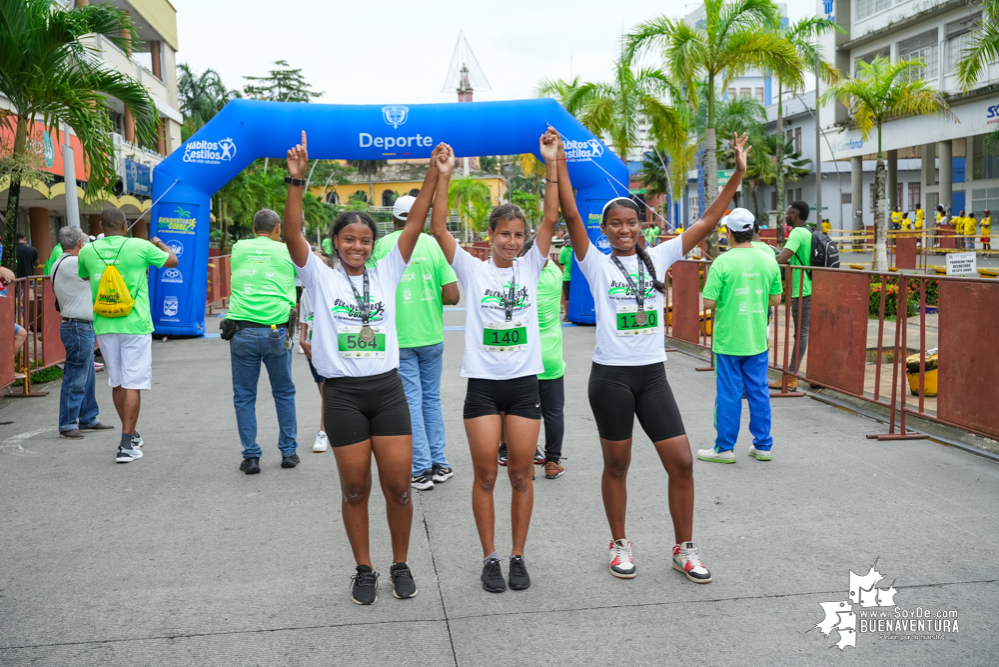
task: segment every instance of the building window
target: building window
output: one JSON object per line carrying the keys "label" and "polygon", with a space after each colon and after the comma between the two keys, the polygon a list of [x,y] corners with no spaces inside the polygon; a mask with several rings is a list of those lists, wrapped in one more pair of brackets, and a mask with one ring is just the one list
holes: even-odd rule
{"label": "building window", "polygon": [[897,183],[896,196],[895,202],[897,206],[901,207],[904,203],[903,195],[904,189],[904,183]]}
{"label": "building window", "polygon": [[802,132],[800,127],[794,129],[794,151],[800,154],[802,151]]}
{"label": "building window", "polygon": [[972,190],[971,210],[976,216],[981,217],[984,210],[996,211],[999,212],[999,188],[990,188],[986,189]]}
{"label": "building window", "polygon": [[737,89],[734,87],[730,87],[727,91],[727,99],[732,100],[736,99],[737,93]]}
{"label": "building window", "polygon": [[889,59],[890,55],[890,47],[886,47],[880,50],[875,51],[855,59],[854,70],[855,76],[859,70],[859,62],[864,62],[869,64],[879,55]]}
{"label": "building window", "polygon": [[981,21],[981,13],[950,23],[945,26],[947,57],[946,67],[948,72],[954,72],[964,50],[972,40],[972,33],[976,25]]}
{"label": "building window", "polygon": [[890,8],[897,0],[857,0],[856,4],[857,10],[857,19],[861,20],[880,12]]}
{"label": "building window", "polygon": [[326,203],[334,205],[340,204],[338,195],[336,191],[332,191],[326,194],[325,199]]}
{"label": "building window", "polygon": [[765,89],[762,87],[756,87],[756,100],[761,104],[765,104]]}
{"label": "building window", "polygon": [[687,227],[688,227],[699,218],[698,203],[698,196],[693,196],[688,198],[688,215],[689,221]]}
{"label": "building window", "polygon": [[740,88],[740,98],[744,99],[752,97],[752,88]]}
{"label": "building window", "polygon": [[842,192],[841,195],[841,205],[852,205],[852,192]]}
{"label": "building window", "polygon": [[928,77],[933,78],[938,75],[938,30],[935,28],[909,39],[898,43],[898,57],[899,61],[922,59],[926,66],[909,71],[908,77],[910,81],[922,79]]}
{"label": "building window", "polygon": [[911,211],[915,211],[916,207],[921,204],[921,183],[917,182],[910,182],[908,185],[908,203],[907,210]]}
{"label": "building window", "polygon": [[795,200],[800,201],[803,199],[802,194],[802,189],[798,187],[795,191]]}
{"label": "building window", "polygon": [[396,198],[396,193],[390,190],[385,190],[382,194],[382,206],[386,207],[393,206]]}
{"label": "building window", "polygon": [[987,139],[987,135],[978,135],[973,138],[973,151],[974,159],[972,169],[973,173],[972,176],[973,180],[999,178],[999,146],[994,147],[991,151],[986,150]]}

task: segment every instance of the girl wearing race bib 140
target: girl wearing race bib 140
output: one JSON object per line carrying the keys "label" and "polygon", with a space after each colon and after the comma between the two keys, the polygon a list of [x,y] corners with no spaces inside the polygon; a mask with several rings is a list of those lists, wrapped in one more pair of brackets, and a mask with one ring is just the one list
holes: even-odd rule
{"label": "girl wearing race bib 140", "polygon": [[611,574],[622,579],[636,576],[632,542],[626,539],[625,522],[627,498],[626,478],[631,458],[632,434],[635,416],[654,445],[668,475],[668,500],[676,541],[672,555],[672,566],[696,583],[709,583],[712,579],[692,540],[694,490],[691,448],[664,370],[663,302],[667,269],[694,248],[716,227],[727,206],[737,192],[746,169],[747,135],[732,140],[737,162],[735,173],[698,221],[681,235],[648,250],[642,247],[638,207],[626,196],[611,200],[603,208],[601,228],[612,248],[608,256],[593,248],[576,206],[560,139],[557,179],[563,215],[566,219],[578,265],[586,277],[594,298],[596,315],[596,345],[588,389],[589,400],[598,429],[603,455],[602,496],[611,532],[609,552]]}
{"label": "girl wearing race bib 140", "polygon": [[347,212],[336,219],[332,232],[334,251],[340,262],[335,270],[314,255],[302,233],[302,200],[308,161],[305,131],[301,143],[288,151],[289,185],[283,223],[288,249],[314,305],[312,362],[319,376],[325,378],[323,388],[324,423],[331,426],[329,434],[340,478],[343,520],[357,566],[353,579],[352,600],[358,604],[373,604],[377,599],[377,577],[369,554],[368,501],[371,485],[371,458],[374,454],[386,503],[393,554],[390,578],[395,598],[413,598],[418,592],[407,562],[412,513],[411,467],[412,451],[410,413],[398,371],[399,352],[395,320],[396,291],[426,220],[438,174],[432,165],[395,248],[371,269],[365,269],[379,230],[365,213]]}
{"label": "girl wearing race bib 140", "polygon": [[436,159],[440,175],[432,217],[433,234],[462,283],[467,302],[464,359],[461,375],[469,379],[463,412],[474,472],[472,504],[484,556],[482,583],[484,590],[497,593],[507,590],[495,544],[495,510],[492,496],[498,470],[497,454],[504,426],[508,448],[508,473],[512,489],[511,510],[513,544],[509,564],[509,587],[519,591],[531,586],[523,554],[533,505],[532,467],[540,429],[541,413],[538,375],[544,372],[537,308],[537,285],[548,255],[558,212],[558,194],[556,190],[555,143],[557,135],[551,130],[540,138],[540,152],[547,166],[547,188],[544,217],[532,249],[521,258],[516,259],[526,239],[527,223],[519,206],[501,205],[491,212],[489,225],[493,256],[482,262],[458,247],[454,238],[446,229],[448,182],[453,166],[453,155],[448,146]]}

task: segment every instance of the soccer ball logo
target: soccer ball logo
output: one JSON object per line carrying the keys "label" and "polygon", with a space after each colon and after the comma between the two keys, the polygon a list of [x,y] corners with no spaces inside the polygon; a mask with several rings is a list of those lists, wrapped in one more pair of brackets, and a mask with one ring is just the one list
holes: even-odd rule
{"label": "soccer ball logo", "polygon": [[396,129],[408,120],[409,108],[402,105],[389,105],[381,108],[385,123],[391,125]]}

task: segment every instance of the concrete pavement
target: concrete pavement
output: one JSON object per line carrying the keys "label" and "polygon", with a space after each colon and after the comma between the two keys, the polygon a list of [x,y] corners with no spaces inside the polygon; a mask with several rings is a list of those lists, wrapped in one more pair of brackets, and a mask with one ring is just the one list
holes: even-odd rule
{"label": "concrete pavement", "polygon": [[[145,458],[124,466],[112,463],[119,431],[74,442],[57,438],[58,383],[47,398],[3,401],[0,414],[0,665],[577,665],[689,663],[711,665],[990,665],[999,662],[995,620],[999,612],[999,465],[928,441],[878,442],[863,438],[884,426],[809,399],[774,400],[775,461],[761,464],[746,455],[750,440],[745,425],[735,466],[696,462],[695,539],[716,581],[696,586],[669,567],[673,535],[666,502],[666,477],[650,443],[637,427],[629,487],[629,538],[635,542],[639,576],[627,582],[607,572],[608,532],[600,498],[601,457],[586,394],[594,329],[566,327],[566,475],[555,481],[538,478],[527,558],[533,581],[530,591],[488,594],[480,586],[481,555],[470,506],[471,472],[461,415],[465,383],[460,377],[463,311],[448,310],[443,397],[454,479],[416,497],[410,563],[421,592],[410,602],[393,599],[387,577],[390,553],[383,501],[376,483],[371,502],[372,549],[381,578],[377,605],[359,608],[348,599],[353,563],[339,513],[338,483],[333,456],[311,454],[320,401],[303,356],[295,354],[301,466],[281,470],[274,408],[264,376],[258,406],[263,474],[239,474],[240,449],[232,406],[227,343],[217,339],[154,341],[154,390],[144,394],[140,422]],[[848,600],[850,570],[863,576],[875,561],[900,610],[957,610],[960,632],[925,641],[880,639],[877,633],[858,633],[855,648],[832,648],[839,637],[812,628],[824,618],[821,602]],[[672,352],[666,369],[695,449],[712,445],[713,376],[693,370],[704,362]],[[497,484],[497,544],[509,549],[509,485]],[[103,419],[119,427],[104,374],[97,375]]]}

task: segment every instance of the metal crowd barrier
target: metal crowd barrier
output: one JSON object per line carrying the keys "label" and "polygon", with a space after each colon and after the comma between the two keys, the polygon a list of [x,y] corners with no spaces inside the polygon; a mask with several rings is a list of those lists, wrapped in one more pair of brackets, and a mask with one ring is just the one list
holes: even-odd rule
{"label": "metal crowd barrier", "polygon": [[[36,392],[31,389],[31,373],[50,368],[65,361],[66,353],[60,335],[61,315],[55,308],[55,299],[50,276],[34,276],[18,279],[7,285],[7,298],[0,297],[0,352],[0,388],[7,388],[18,379],[17,374],[24,374],[23,391],[4,394],[5,397],[45,396],[49,392]],[[14,323],[28,330],[29,334],[20,350],[15,350],[14,337]]]}
{"label": "metal crowd barrier", "polygon": [[[990,332],[999,330],[999,280],[936,276],[807,267],[784,266],[784,300],[775,310],[770,343],[770,368],[781,373],[781,388],[773,397],[805,396],[802,391],[788,391],[788,379],[794,378],[887,408],[890,416],[888,432],[869,436],[880,439],[905,439],[926,436],[908,431],[906,421],[908,414],[992,438],[999,438],[999,419],[995,415],[996,383],[999,379],[999,360]],[[711,262],[684,260],[673,265],[669,272],[665,326],[667,338],[712,351],[712,316],[701,308],[701,293]],[[794,334],[791,297],[792,273],[811,270],[813,283],[808,349],[796,373],[790,373]],[[936,327],[927,324],[928,318],[936,319]],[[803,302],[798,299],[799,321]],[[874,301],[877,314],[869,314]],[[868,336],[874,326],[877,336]]]}

